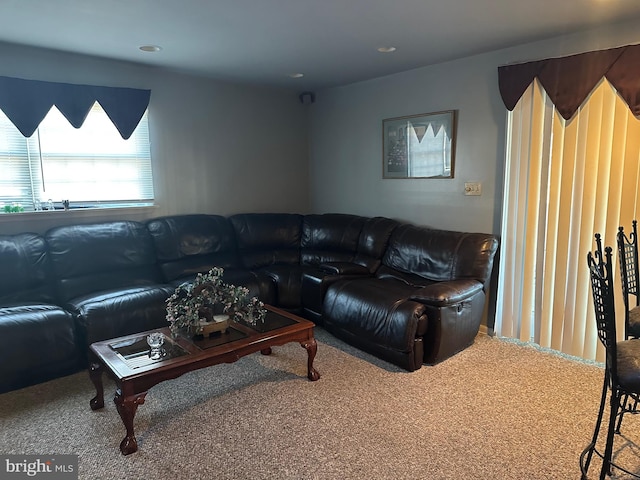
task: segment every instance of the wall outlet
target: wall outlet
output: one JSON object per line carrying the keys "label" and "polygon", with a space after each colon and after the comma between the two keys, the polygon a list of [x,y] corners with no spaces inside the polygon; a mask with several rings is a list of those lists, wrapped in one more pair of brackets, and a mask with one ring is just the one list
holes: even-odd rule
{"label": "wall outlet", "polygon": [[482,187],[480,182],[465,182],[464,187],[464,194],[468,196],[478,196],[482,194]]}

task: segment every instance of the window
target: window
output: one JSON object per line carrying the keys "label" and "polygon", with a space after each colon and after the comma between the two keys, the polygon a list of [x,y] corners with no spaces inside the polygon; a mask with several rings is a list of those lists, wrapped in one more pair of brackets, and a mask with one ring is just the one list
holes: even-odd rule
{"label": "window", "polygon": [[[640,122],[606,79],[601,81],[578,111],[567,121],[561,116],[538,80],[531,84],[508,117],[507,150],[503,219],[496,319],[496,334],[516,338],[590,360],[604,361],[604,350],[598,341],[593,309],[591,305],[587,252],[594,250],[594,233],[601,232],[604,244],[614,247],[614,269],[618,263],[615,258],[616,232],[621,224],[627,231],[640,208]],[[620,283],[615,279],[617,311],[623,312]],[[618,333],[624,332],[624,315],[619,315]]]}
{"label": "window", "polygon": [[71,208],[134,206],[152,205],[154,197],[150,153],[147,112],[142,118],[137,128],[128,140],[123,139],[98,102],[96,101],[81,128],[75,129],[56,107],[52,108],[31,137],[25,138],[0,110],[0,204],[19,204],[26,211],[40,210],[50,199],[57,207],[65,200],[69,200]]}

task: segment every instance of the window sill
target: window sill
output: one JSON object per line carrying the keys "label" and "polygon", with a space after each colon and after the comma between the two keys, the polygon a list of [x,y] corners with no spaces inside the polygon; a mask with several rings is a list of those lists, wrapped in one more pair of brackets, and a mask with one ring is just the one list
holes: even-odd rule
{"label": "window sill", "polygon": [[0,213],[0,223],[27,222],[36,222],[40,220],[59,220],[72,218],[80,220],[90,218],[111,217],[121,215],[125,216],[136,215],[150,216],[158,208],[157,204],[152,206],[100,208],[84,208],[65,210],[39,211],[33,212],[4,213]]}

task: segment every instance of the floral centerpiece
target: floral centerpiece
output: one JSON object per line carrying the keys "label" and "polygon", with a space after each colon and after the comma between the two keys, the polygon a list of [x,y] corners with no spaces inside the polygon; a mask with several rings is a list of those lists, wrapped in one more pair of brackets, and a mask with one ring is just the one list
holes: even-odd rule
{"label": "floral centerpiece", "polygon": [[220,267],[215,267],[205,274],[199,273],[193,283],[186,282],[178,286],[175,291],[166,301],[167,319],[172,334],[176,335],[179,330],[185,328],[192,334],[200,334],[203,329],[202,324],[203,320],[212,320],[214,313],[228,314],[232,320],[245,322],[252,325],[264,320],[267,313],[263,303],[256,297],[249,297],[249,290],[245,287],[224,283],[222,277],[224,270]]}

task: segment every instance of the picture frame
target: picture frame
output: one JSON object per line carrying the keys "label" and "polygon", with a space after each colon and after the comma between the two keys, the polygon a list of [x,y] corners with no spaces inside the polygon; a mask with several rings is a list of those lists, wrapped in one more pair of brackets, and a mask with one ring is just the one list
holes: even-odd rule
{"label": "picture frame", "polygon": [[457,109],[438,112],[383,119],[383,178],[388,179],[429,178],[450,179],[454,178],[455,149],[457,122]]}

